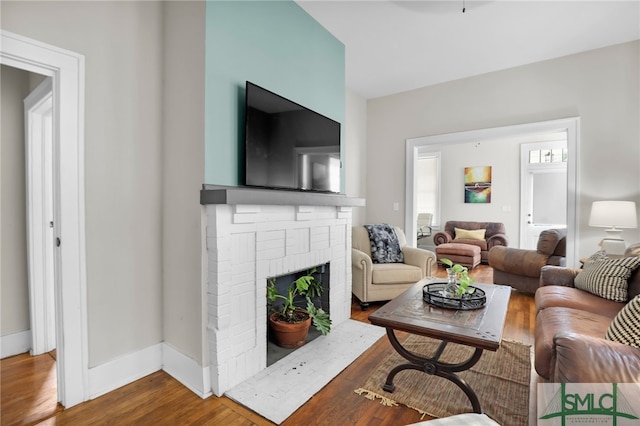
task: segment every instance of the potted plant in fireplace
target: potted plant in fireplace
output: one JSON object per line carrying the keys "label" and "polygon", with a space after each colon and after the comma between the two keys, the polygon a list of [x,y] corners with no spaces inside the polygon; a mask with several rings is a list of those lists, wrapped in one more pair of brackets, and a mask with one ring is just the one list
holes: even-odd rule
{"label": "potted plant in fireplace", "polygon": [[[308,331],[312,323],[321,334],[325,335],[330,332],[331,322],[328,313],[323,310],[319,301],[323,290],[321,282],[313,275],[317,270],[314,268],[292,282],[283,294],[279,294],[276,287],[274,278],[268,279],[267,298],[273,311],[269,316],[269,322],[272,334],[277,345],[286,348],[296,348],[302,346],[306,341]],[[281,301],[282,306],[276,307],[276,301]],[[301,303],[306,303],[306,307],[299,307]]]}

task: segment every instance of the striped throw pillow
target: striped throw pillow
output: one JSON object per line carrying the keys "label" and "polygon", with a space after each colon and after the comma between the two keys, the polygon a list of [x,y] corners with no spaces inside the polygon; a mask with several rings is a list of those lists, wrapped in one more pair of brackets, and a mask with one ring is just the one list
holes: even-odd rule
{"label": "striped throw pillow", "polygon": [[598,252],[586,261],[582,269],[575,278],[574,283],[575,287],[607,299],[619,302],[628,302],[628,280],[634,270],[640,266],[640,257],[626,257],[614,259],[609,259],[600,257],[601,252]]}
{"label": "striped throw pillow", "polygon": [[614,341],[632,346],[640,349],[640,294],[631,300],[617,315],[612,322],[606,334],[605,338],[608,340]]}

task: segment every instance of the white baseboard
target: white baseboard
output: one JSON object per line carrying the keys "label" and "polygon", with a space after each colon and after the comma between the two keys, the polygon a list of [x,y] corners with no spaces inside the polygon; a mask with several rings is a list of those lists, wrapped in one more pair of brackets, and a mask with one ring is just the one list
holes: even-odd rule
{"label": "white baseboard", "polygon": [[3,336],[0,336],[0,358],[4,359],[5,358],[27,352],[31,349],[32,344],[31,333],[30,329],[25,331],[19,332]]}
{"label": "white baseboard", "polygon": [[210,376],[209,367],[200,366],[197,362],[183,354],[167,343],[163,343],[163,370],[169,374],[203,399],[212,395],[210,380]]}
{"label": "white baseboard", "polygon": [[162,369],[203,399],[212,395],[210,381],[209,367],[203,367],[193,360],[166,343],[157,344],[101,365],[89,369],[89,399],[93,399],[148,375]]}
{"label": "white baseboard", "polygon": [[93,399],[132,382],[148,375],[158,370],[162,369],[162,342],[139,351],[95,367],[89,369],[89,399]]}

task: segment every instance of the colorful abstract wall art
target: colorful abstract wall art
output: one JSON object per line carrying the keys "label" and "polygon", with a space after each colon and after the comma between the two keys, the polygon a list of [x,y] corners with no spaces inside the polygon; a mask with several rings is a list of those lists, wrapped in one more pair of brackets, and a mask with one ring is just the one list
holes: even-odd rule
{"label": "colorful abstract wall art", "polygon": [[479,166],[477,167],[465,167],[464,172],[464,199],[465,203],[491,203],[492,166]]}

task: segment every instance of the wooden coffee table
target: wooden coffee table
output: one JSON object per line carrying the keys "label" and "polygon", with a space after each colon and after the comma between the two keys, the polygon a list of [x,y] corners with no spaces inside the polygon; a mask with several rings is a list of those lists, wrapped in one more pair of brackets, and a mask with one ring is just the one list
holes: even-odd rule
{"label": "wooden coffee table", "polygon": [[[474,283],[473,285],[485,291],[487,300],[484,307],[476,310],[459,310],[436,307],[423,301],[422,292],[424,285],[435,282],[442,282],[442,279],[429,277],[422,280],[369,316],[370,323],[385,327],[391,344],[399,354],[410,362],[393,368],[387,377],[383,390],[393,392],[395,388],[393,381],[395,376],[401,371],[409,369],[417,370],[449,380],[463,390],[471,402],[475,413],[482,413],[478,397],[470,386],[455,373],[471,368],[477,363],[485,349],[495,351],[499,348],[511,291],[511,287],[499,285]],[[431,357],[413,353],[402,346],[395,335],[396,330],[429,337],[441,340],[439,347]],[[468,360],[455,364],[443,362],[439,360],[448,342],[474,347],[475,351]]]}

